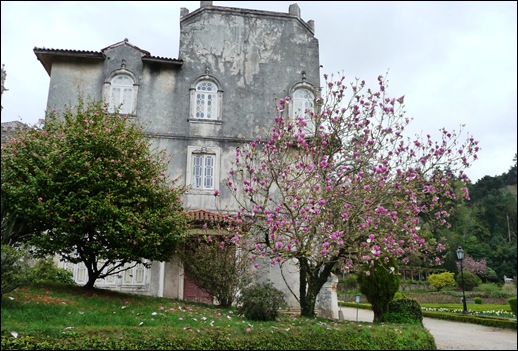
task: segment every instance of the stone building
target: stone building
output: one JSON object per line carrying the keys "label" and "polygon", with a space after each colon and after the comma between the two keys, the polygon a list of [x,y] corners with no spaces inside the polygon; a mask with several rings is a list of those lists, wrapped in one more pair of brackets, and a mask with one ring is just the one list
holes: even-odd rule
{"label": "stone building", "polygon": [[[199,219],[218,215],[213,192],[219,189],[218,207],[232,208],[232,200],[224,181],[236,150],[242,143],[254,140],[272,126],[276,103],[281,98],[291,96],[290,114],[303,110],[312,103],[317,94],[320,81],[319,42],[314,35],[314,22],[302,20],[300,7],[293,3],[285,13],[215,6],[212,1],[201,1],[199,8],[192,12],[185,8],[181,8],[179,58],[158,57],[143,49],[145,43],[131,43],[127,38],[98,51],[34,48],[34,53],[50,77],[47,108],[62,111],[66,105],[73,105],[78,102],[79,92],[88,99],[106,99],[112,108],[121,104],[121,113],[128,114],[145,126],[146,132],[153,136],[155,145],[174,156],[168,170],[173,178],[181,177],[190,188],[183,198],[186,210],[195,211]],[[184,275],[180,264],[174,261],[166,263],[154,262],[151,269],[138,267],[121,277],[99,282],[103,286],[150,295],[201,301],[205,298]],[[86,278],[81,266],[70,266],[78,282]]]}

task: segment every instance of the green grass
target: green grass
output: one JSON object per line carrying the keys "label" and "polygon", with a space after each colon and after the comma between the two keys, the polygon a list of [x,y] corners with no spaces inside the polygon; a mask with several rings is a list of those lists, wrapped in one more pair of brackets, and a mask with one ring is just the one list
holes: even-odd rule
{"label": "green grass", "polygon": [[251,321],[238,314],[236,309],[203,304],[191,303],[179,300],[121,293],[105,290],[87,291],[83,287],[47,284],[18,289],[2,296],[1,325],[2,349],[209,349],[352,349],[398,349],[431,350],[436,349],[433,337],[424,327],[413,325],[387,325],[372,323],[333,320],[318,318],[307,318],[297,315],[281,314],[276,321],[268,322]]}

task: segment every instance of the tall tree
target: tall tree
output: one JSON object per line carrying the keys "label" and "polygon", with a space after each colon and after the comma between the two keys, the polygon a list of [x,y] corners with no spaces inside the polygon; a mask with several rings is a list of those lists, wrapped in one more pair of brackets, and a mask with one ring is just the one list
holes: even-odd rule
{"label": "tall tree", "polygon": [[16,215],[34,233],[29,240],[29,244],[34,246],[37,255],[42,256],[58,254],[63,259],[73,263],[84,263],[88,272],[87,288],[93,287],[96,280],[131,268],[139,263],[149,266],[148,260],[167,261],[184,237],[187,226],[187,219],[184,213],[181,200],[183,189],[167,176],[167,156],[164,152],[153,148],[150,138],[145,135],[141,126],[127,116],[109,113],[105,104],[101,102],[85,102],[81,100],[76,108],[67,108],[61,116],[51,111],[38,127],[25,130],[2,146],[1,182],[2,210]]}
{"label": "tall tree", "polygon": [[[393,258],[407,262],[412,255],[420,255],[425,259],[429,253],[444,249],[440,243],[428,242],[420,234],[423,214],[433,214],[427,219],[446,226],[449,212],[457,195],[450,180],[456,178],[465,185],[469,180],[463,172],[477,156],[478,142],[469,135],[462,141],[462,129],[458,132],[450,132],[441,128],[440,141],[434,141],[429,134],[425,139],[418,135],[413,138],[405,137],[405,129],[412,120],[404,116],[404,97],[392,98],[387,95],[386,77],[379,75],[377,90],[366,89],[364,81],[355,80],[348,86],[344,77],[334,81],[325,74],[326,92],[315,100],[315,109],[300,116],[288,115],[289,98],[280,100],[274,126],[267,135],[238,149],[227,183],[239,206],[232,223],[243,223],[246,230],[239,226],[233,228],[236,241],[240,240],[245,246],[248,239],[254,243],[252,249],[258,257],[269,257],[271,265],[295,262],[299,269],[299,288],[293,294],[300,304],[302,316],[314,316],[316,296],[332,271],[339,268],[345,271],[365,271],[382,266]],[[467,198],[468,192],[464,186],[463,193]]]}

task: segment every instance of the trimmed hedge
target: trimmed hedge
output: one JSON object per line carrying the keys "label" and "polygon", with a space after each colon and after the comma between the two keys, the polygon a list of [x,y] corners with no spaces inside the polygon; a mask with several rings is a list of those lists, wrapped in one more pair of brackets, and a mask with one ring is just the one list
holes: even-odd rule
{"label": "trimmed hedge", "polygon": [[389,350],[437,350],[434,338],[425,328],[410,326],[406,328],[401,328],[396,331],[389,328],[377,328],[375,333],[372,329],[359,325],[351,324],[351,328],[343,329],[315,330],[311,328],[292,328],[288,331],[280,329],[249,333],[229,328],[216,327],[197,330],[192,329],[184,330],[176,333],[166,327],[158,334],[162,336],[157,338],[156,330],[148,334],[143,329],[139,334],[126,328],[118,329],[116,333],[112,330],[84,332],[56,339],[45,336],[22,336],[15,338],[9,334],[2,332],[1,349],[18,350],[159,350]]}
{"label": "trimmed hedge", "polygon": [[516,317],[517,315],[517,299],[516,297],[514,298],[510,298],[508,301],[511,308],[511,310]]}

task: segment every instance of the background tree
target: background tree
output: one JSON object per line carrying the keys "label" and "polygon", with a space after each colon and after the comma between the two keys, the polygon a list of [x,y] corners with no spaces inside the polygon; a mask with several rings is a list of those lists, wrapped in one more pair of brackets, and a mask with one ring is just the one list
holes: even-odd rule
{"label": "background tree", "polygon": [[385,77],[378,76],[378,89],[366,89],[364,81],[354,80],[348,88],[344,77],[334,82],[325,75],[327,89],[323,97],[316,98],[314,111],[306,111],[306,115],[290,116],[287,112],[289,98],[280,100],[274,126],[265,136],[238,149],[235,161],[228,177],[228,186],[239,205],[233,224],[246,223],[246,229],[234,226],[235,240],[247,239],[253,241],[256,258],[268,257],[271,264],[282,264],[287,261],[295,262],[299,269],[299,288],[293,294],[299,301],[302,315],[314,316],[315,301],[320,289],[334,269],[339,268],[345,271],[373,267],[377,261],[401,258],[405,264],[411,256],[420,254],[424,260],[427,253],[443,249],[442,245],[420,237],[421,217],[424,213],[432,214],[429,220],[440,225],[447,225],[448,214],[457,195],[449,182],[454,177],[465,184],[469,181],[463,172],[477,156],[478,143],[471,135],[461,142],[461,133],[440,130],[440,141],[433,141],[432,136],[410,138],[403,135],[411,119],[404,117],[404,98],[392,98],[387,95]]}
{"label": "background tree", "polygon": [[247,252],[240,251],[236,244],[232,242],[228,234],[221,233],[214,235],[198,235],[186,241],[184,247],[178,250],[178,254],[186,271],[198,286],[216,298],[221,306],[227,307],[236,302],[240,291],[252,282],[252,273],[250,261]]}
{"label": "background tree", "polygon": [[184,190],[167,177],[167,161],[165,153],[152,148],[151,139],[145,136],[141,127],[127,116],[108,113],[104,102],[80,102],[75,109],[67,108],[61,116],[51,111],[38,128],[28,129],[2,146],[1,185],[2,207],[6,206],[7,213],[14,213],[35,234],[28,239],[39,257],[58,254],[63,259],[73,263],[84,263],[88,272],[88,281],[84,287],[92,288],[96,280],[131,268],[140,262],[149,267],[149,260],[168,261],[185,234],[187,223],[180,198]]}

